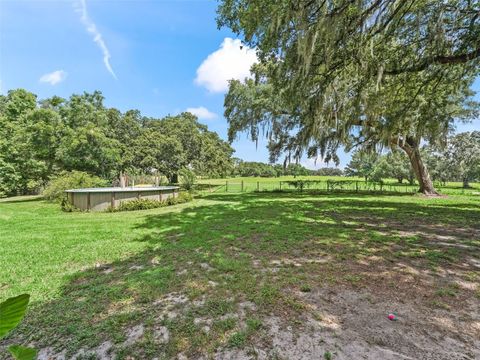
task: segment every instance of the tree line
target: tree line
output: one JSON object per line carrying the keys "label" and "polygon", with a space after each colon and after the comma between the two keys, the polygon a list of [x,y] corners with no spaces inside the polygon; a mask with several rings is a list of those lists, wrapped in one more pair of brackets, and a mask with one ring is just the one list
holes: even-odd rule
{"label": "tree line", "polygon": [[142,116],[138,110],[130,110],[123,113],[116,108],[107,108],[104,104],[104,98],[100,92],[86,93],[79,95],[73,95],[67,99],[56,96],[47,99],[39,100],[35,94],[22,89],[8,91],[8,95],[0,95],[0,195],[10,195],[34,193],[44,186],[52,178],[65,171],[82,171],[111,181],[118,178],[123,173],[135,173],[160,174],[167,177],[169,182],[176,183],[179,172],[183,169],[190,169],[199,175],[211,177],[225,176],[231,172],[233,167],[232,155],[234,151],[232,147],[204,125],[199,123],[194,115],[185,113],[160,119]]}
{"label": "tree line", "polygon": [[300,164],[294,163],[282,165],[283,164],[269,164],[261,162],[254,162],[244,161],[240,159],[234,159],[235,164],[232,173],[233,176],[248,177],[269,177],[292,176],[296,177],[299,176],[310,176],[314,175],[319,176],[343,176],[343,171],[338,168],[327,167],[313,170],[307,168]]}

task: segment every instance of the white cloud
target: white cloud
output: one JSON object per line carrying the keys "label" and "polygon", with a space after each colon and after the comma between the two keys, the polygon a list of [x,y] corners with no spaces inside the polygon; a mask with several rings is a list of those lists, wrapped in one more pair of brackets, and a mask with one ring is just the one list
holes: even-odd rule
{"label": "white cloud", "polygon": [[198,117],[199,119],[210,120],[216,119],[218,116],[217,114],[210,111],[206,108],[202,106],[198,107],[192,108],[187,108],[186,111]]}
{"label": "white cloud", "polygon": [[239,39],[225,38],[219,49],[209,55],[202,63],[197,70],[197,75],[195,79],[195,83],[206,88],[211,92],[224,92],[228,90],[228,80],[234,79],[243,80],[247,77],[250,77],[250,68],[257,60],[256,51],[244,45]]}
{"label": "white cloud", "polygon": [[76,10],[81,14],[80,18],[86,29],[93,37],[94,41],[101,50],[103,54],[103,61],[105,66],[111,75],[116,79],[117,79],[116,75],[111,66],[110,61],[111,56],[109,50],[106,45],[103,39],[102,35],[97,28],[95,23],[89,17],[86,4],[86,0],[80,0],[78,9]]}
{"label": "white cloud", "polygon": [[50,73],[45,74],[40,77],[39,81],[44,83],[48,83],[51,85],[55,85],[65,80],[67,73],[63,70],[57,70]]}

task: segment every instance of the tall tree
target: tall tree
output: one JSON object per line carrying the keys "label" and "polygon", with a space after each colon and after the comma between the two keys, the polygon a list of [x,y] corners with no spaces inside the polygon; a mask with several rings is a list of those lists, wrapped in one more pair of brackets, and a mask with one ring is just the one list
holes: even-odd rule
{"label": "tall tree", "polygon": [[370,180],[377,164],[379,160],[379,156],[375,153],[368,152],[362,151],[355,151],[352,156],[350,161],[345,169],[345,174],[348,176],[354,176],[363,177],[366,181]]}
{"label": "tall tree", "polygon": [[425,139],[443,143],[454,119],[475,117],[477,105],[472,102],[469,89],[473,80],[479,73],[480,43],[480,3],[470,1],[396,1],[392,0],[286,1],[222,0],[219,9],[218,25],[225,25],[244,38],[247,44],[257,49],[260,65],[254,68],[255,79],[244,83],[232,82],[226,100],[226,115],[232,127],[230,138],[240,131],[248,131],[255,140],[261,127],[270,139],[270,151],[274,157],[281,153],[298,158],[306,151],[309,156],[320,156],[337,161],[336,151],[342,144],[349,148],[358,143],[370,148],[380,146],[399,147],[407,153],[419,183],[421,192],[428,194],[436,193],[420,152],[420,145]]}
{"label": "tall tree", "polygon": [[168,116],[162,119],[145,119],[143,130],[136,143],[136,162],[140,163],[144,171],[152,171],[157,170],[166,175],[171,183],[178,183],[178,171],[183,168],[193,169],[198,175],[219,176],[224,176],[231,170],[232,166],[231,156],[234,151],[228,143],[220,139],[218,135],[208,130],[206,126],[199,123],[196,117],[189,113],[183,113],[176,116]]}
{"label": "tall tree", "polygon": [[67,170],[76,170],[88,172],[106,178],[113,178],[117,172],[117,167],[120,161],[121,149],[120,142],[113,137],[109,136],[107,109],[103,105],[104,98],[100,92],[96,91],[92,94],[86,93],[79,95],[72,95],[59,110],[64,125],[57,151],[57,157],[62,164],[62,167]]}
{"label": "tall tree", "polygon": [[396,179],[401,184],[404,179],[408,179],[411,185],[414,181],[414,176],[409,159],[405,154],[399,151],[392,151],[388,153],[379,157],[378,161],[375,163],[373,171],[371,175],[373,179],[377,179],[379,180],[388,178],[392,178]]}
{"label": "tall tree", "polygon": [[8,95],[2,98],[0,109],[0,171],[3,183],[2,187],[4,192],[8,195],[12,195],[16,193],[25,193],[33,191],[38,188],[45,179],[46,165],[44,161],[38,157],[37,149],[32,146],[34,140],[37,140],[31,130],[36,124],[37,105],[36,98],[34,94],[22,89],[8,91]]}

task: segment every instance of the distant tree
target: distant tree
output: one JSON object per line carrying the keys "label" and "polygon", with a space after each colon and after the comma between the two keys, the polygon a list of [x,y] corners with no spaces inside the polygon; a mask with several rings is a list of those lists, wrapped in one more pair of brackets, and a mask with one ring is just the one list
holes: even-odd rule
{"label": "distant tree", "polygon": [[474,131],[472,132],[466,132],[458,134],[450,138],[445,153],[445,159],[450,174],[463,182],[463,188],[469,188],[469,182],[480,178],[480,131]]}
{"label": "distant tree", "polygon": [[381,156],[380,156],[376,162],[375,162],[373,171],[371,175],[372,179],[379,180],[390,178],[395,178],[399,183],[403,183],[403,179],[408,179],[411,184],[413,183],[415,175],[413,173],[410,162],[408,158],[404,153],[397,151],[393,151]]}
{"label": "distant tree", "polygon": [[285,169],[283,165],[279,164],[275,164],[274,163],[273,168],[275,172],[275,176],[278,177],[285,175]]}
{"label": "distant tree", "polygon": [[450,180],[455,180],[452,176],[451,170],[448,165],[447,161],[445,157],[445,153],[444,149],[438,149],[432,146],[424,146],[421,150],[422,156],[425,160],[426,165],[429,169],[432,179],[433,180],[442,184],[444,184]]}
{"label": "distant tree", "polygon": [[354,176],[363,177],[366,181],[370,180],[375,168],[377,162],[379,157],[376,153],[370,153],[363,151],[355,151],[352,156],[350,161],[345,169],[345,176]]}
{"label": "distant tree", "polygon": [[291,163],[289,164],[288,164],[285,170],[285,175],[295,176],[293,177],[295,178],[298,176],[306,176],[310,174],[310,171],[302,165],[297,163]]}
{"label": "distant tree", "polygon": [[343,176],[344,174],[343,170],[339,168],[328,167],[324,167],[315,171],[315,175],[322,176],[330,176],[334,177],[339,176]]}
{"label": "distant tree", "polygon": [[254,162],[242,161],[235,167],[235,174],[239,176],[246,177],[272,177],[277,176],[277,172],[272,165],[259,162]]}

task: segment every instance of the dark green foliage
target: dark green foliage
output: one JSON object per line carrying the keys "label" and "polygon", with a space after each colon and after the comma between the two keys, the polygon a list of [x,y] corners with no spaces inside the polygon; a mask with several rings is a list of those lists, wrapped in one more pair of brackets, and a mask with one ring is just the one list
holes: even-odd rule
{"label": "dark green foliage", "polygon": [[109,212],[130,211],[141,210],[145,210],[157,208],[179,204],[185,203],[193,200],[193,196],[187,192],[181,192],[177,198],[171,197],[163,201],[146,199],[140,199],[122,202],[118,207],[114,208],[109,207],[106,211]]}
{"label": "dark green foliage", "polygon": [[194,170],[196,174],[205,176],[220,177],[224,176],[230,172],[232,167],[231,158],[233,151],[229,144],[221,140],[217,134],[209,131],[205,125],[200,124],[195,116],[189,113],[183,113],[177,116],[169,116],[161,120],[155,119],[145,119],[141,134],[135,141],[135,154],[134,158],[138,168],[146,172],[156,170],[167,177],[170,183],[178,183],[178,176],[181,169],[190,168]]}
{"label": "dark green foliage", "polygon": [[315,174],[315,172],[306,168],[300,164],[289,164],[285,167],[279,164],[268,164],[260,162],[255,162],[243,161],[238,159],[235,165],[233,172],[234,175],[244,177],[262,177],[297,176],[305,176]]}
{"label": "dark green foliage", "polygon": [[161,119],[145,118],[136,110],[130,110],[124,113],[114,108],[109,109],[104,106],[104,98],[100,92],[86,93],[79,95],[72,95],[68,100],[56,97],[38,101],[35,95],[22,89],[9,91],[7,96],[0,95],[0,197],[40,192],[50,179],[63,171],[77,171],[89,173],[110,181],[118,178],[120,174],[154,174],[166,176],[170,182],[178,183],[178,172],[183,168],[190,168],[198,175],[213,177],[221,177],[230,173],[232,168],[231,156],[234,150],[215,133],[208,130],[206,126],[198,123],[197,118],[191,114],[186,113]]}
{"label": "dark green foliage", "polygon": [[377,181],[382,181],[383,179],[392,178],[397,179],[398,183],[403,183],[403,179],[408,179],[409,183],[412,185],[416,174],[414,174],[409,160],[405,153],[398,151],[393,151],[381,156],[380,156],[376,162],[375,162],[373,171],[370,175],[372,180]]}
{"label": "dark green foliage", "polygon": [[239,161],[237,165],[235,166],[234,171],[234,175],[246,177],[266,177],[279,176],[272,165],[259,162]]}
{"label": "dark green foliage", "polygon": [[344,175],[344,171],[341,170],[343,169],[328,167],[324,167],[314,171],[314,175],[323,176],[342,176]]}
{"label": "dark green foliage", "polygon": [[72,189],[87,188],[100,187],[104,187],[108,185],[106,181],[96,176],[84,172],[78,171],[65,172],[67,171],[61,173],[51,181],[42,193],[43,197],[48,200],[62,203],[68,197],[64,190]]}

